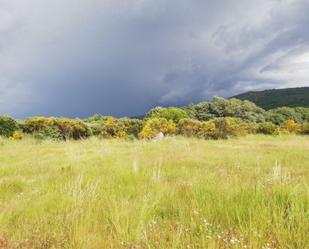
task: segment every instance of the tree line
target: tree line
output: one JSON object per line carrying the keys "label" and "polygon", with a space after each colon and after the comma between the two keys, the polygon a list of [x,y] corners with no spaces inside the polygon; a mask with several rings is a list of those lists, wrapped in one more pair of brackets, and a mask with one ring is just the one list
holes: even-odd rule
{"label": "tree line", "polygon": [[216,97],[212,101],[193,104],[179,108],[173,107],[157,107],[150,110],[144,117],[139,119],[133,118],[116,118],[109,116],[95,115],[86,119],[77,119],[46,117],[35,117],[22,120],[16,120],[8,116],[0,116],[0,135],[12,139],[22,139],[24,135],[32,136],[38,139],[46,139],[63,140],[72,139],[76,140],[81,139],[85,139],[91,136],[96,136],[101,138],[146,139],[151,139],[156,137],[160,132],[164,135],[180,135],[205,139],[222,139],[256,133],[269,135],[288,134],[292,133],[296,134],[309,135],[309,108],[299,107],[294,108],[286,107],[275,108],[267,111],[257,106],[253,103],[249,101],[244,101],[237,99],[227,99]]}

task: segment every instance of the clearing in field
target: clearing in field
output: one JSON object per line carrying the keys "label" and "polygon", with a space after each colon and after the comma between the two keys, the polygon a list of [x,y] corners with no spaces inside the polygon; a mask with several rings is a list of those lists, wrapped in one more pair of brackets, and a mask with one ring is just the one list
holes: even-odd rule
{"label": "clearing in field", "polygon": [[78,248],[83,249],[120,248],[262,248],[289,248],[302,249],[309,248],[309,188],[309,137],[293,136],[268,137],[264,136],[249,136],[225,141],[207,141],[177,137],[168,138],[161,141],[123,141],[90,139],[85,141],[67,142],[38,141],[29,138],[21,141],[0,140],[0,248]]}

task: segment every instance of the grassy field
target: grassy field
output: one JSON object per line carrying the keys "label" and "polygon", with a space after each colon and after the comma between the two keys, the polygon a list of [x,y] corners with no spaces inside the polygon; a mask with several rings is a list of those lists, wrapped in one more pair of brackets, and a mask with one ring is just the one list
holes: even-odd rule
{"label": "grassy field", "polygon": [[284,248],[309,249],[309,137],[293,136],[268,137],[264,136],[251,136],[227,141],[206,141],[182,138],[170,138],[160,141],[138,141],[134,142],[90,139],[85,141],[67,142],[36,141],[29,138],[19,141],[0,140],[0,248],[78,248],[82,249],[127,248],[255,248],[263,249]]}

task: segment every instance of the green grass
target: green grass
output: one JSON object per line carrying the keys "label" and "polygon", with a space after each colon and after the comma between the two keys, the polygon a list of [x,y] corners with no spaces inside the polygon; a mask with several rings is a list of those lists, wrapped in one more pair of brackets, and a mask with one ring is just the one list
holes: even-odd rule
{"label": "green grass", "polygon": [[0,140],[0,248],[74,248],[87,249],[116,248],[256,248],[293,248],[302,249],[309,248],[309,137],[293,136],[268,137],[264,136],[251,136],[227,141],[206,141],[182,138],[169,138],[162,141],[139,141],[133,142],[89,139],[85,141],[69,142],[38,142],[29,138],[19,141]]}

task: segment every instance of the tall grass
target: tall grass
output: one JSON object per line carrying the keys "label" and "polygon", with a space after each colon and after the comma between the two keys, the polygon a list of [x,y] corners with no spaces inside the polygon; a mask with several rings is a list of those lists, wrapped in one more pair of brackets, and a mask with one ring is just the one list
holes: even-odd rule
{"label": "tall grass", "polygon": [[92,139],[74,142],[40,142],[30,139],[19,141],[0,140],[0,248],[78,248],[82,249],[117,248],[285,248],[309,249],[309,138],[298,136],[281,136],[277,137],[257,136],[250,136],[244,138],[222,141],[207,141],[177,137],[153,142],[141,141],[129,142],[125,141]]}

